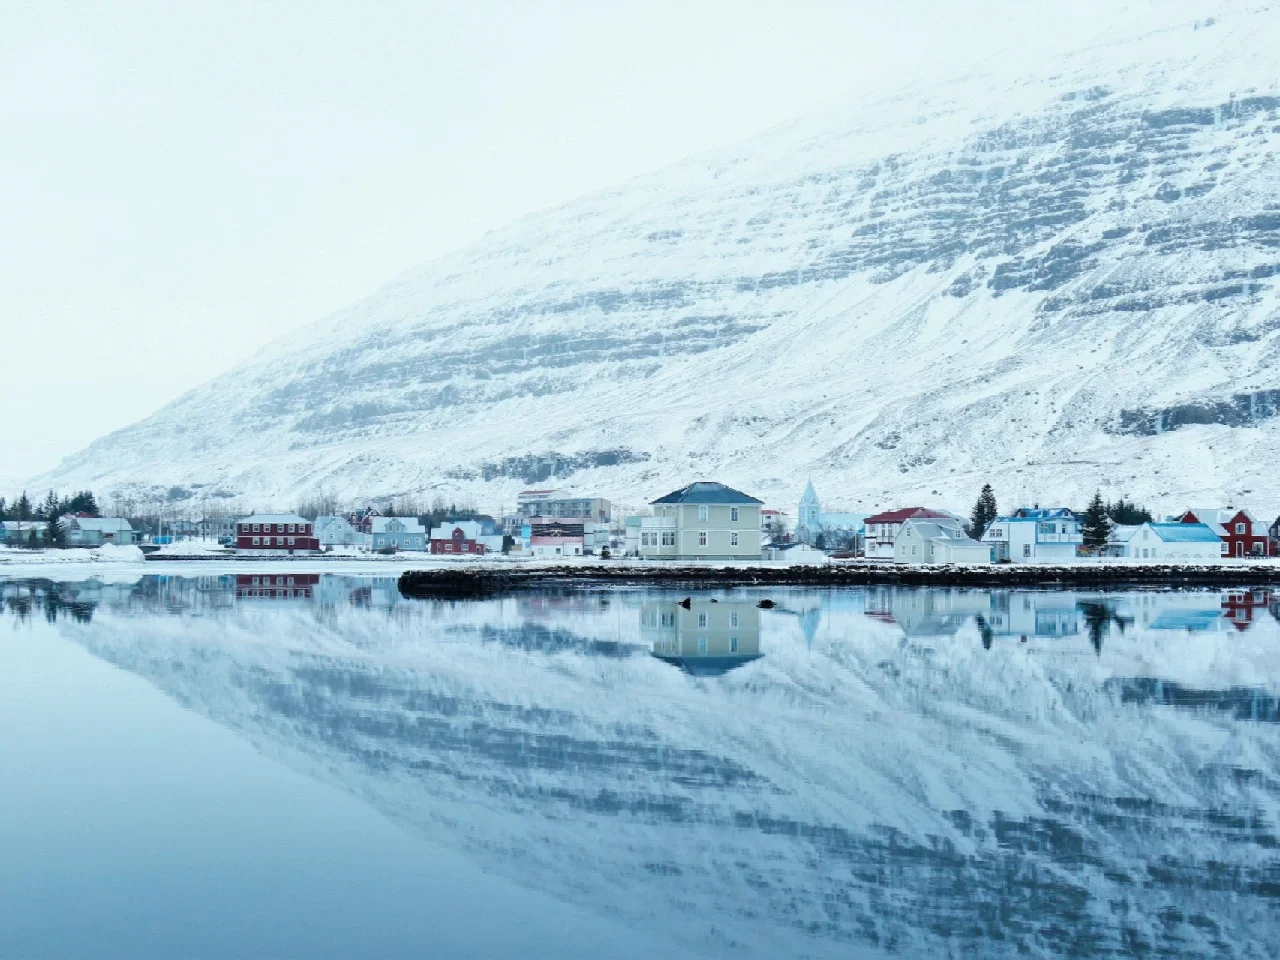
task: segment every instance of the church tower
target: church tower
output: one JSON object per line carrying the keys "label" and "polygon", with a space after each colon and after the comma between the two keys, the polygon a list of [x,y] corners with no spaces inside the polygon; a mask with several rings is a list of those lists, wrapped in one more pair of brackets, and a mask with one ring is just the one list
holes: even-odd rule
{"label": "church tower", "polygon": [[819,499],[814,488],[810,477],[800,501],[797,516],[797,537],[801,542],[812,543],[816,540],[821,528],[821,509]]}

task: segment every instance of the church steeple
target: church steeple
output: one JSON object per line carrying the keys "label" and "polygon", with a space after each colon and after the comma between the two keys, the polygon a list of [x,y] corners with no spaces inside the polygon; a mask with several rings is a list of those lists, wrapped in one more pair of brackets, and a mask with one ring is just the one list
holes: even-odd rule
{"label": "church steeple", "polygon": [[797,517],[797,537],[804,542],[812,542],[817,536],[821,528],[821,505],[810,475],[800,501]]}

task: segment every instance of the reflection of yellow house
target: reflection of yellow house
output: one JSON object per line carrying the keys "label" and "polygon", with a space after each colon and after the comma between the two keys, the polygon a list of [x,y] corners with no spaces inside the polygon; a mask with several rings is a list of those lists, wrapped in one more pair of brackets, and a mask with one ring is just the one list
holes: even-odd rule
{"label": "reflection of yellow house", "polygon": [[646,601],[640,608],[641,639],[650,645],[654,656],[696,675],[718,675],[759,657],[760,612],[754,604],[746,601],[693,601],[687,610],[673,599],[661,601]]}

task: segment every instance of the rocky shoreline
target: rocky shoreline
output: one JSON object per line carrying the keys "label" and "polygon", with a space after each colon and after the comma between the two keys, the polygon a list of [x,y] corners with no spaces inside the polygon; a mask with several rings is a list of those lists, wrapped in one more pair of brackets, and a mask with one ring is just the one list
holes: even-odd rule
{"label": "rocky shoreline", "polygon": [[1280,564],[1120,564],[938,566],[852,563],[815,566],[763,567],[715,567],[660,565],[574,565],[505,569],[478,566],[405,571],[397,581],[402,594],[412,597],[483,596],[556,585],[688,587],[787,586],[837,587],[842,586],[1069,587],[1101,589],[1143,587],[1250,587],[1280,584]]}

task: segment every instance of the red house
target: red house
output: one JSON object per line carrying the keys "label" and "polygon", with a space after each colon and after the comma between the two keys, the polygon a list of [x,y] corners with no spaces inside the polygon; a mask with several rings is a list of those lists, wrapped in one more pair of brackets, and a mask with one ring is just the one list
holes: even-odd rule
{"label": "red house", "polygon": [[1222,557],[1266,557],[1274,555],[1268,531],[1265,525],[1254,520],[1246,509],[1224,508],[1190,508],[1177,519],[1183,523],[1205,523],[1222,539]]}
{"label": "red house", "polygon": [[237,522],[236,535],[236,554],[244,556],[285,556],[315,552],[319,550],[319,542],[314,533],[312,522],[300,516],[289,514],[264,514],[245,517]]}
{"label": "red house", "polygon": [[443,538],[437,536],[437,531],[432,532],[430,542],[430,553],[435,554],[451,554],[468,555],[483,554],[487,552],[486,545],[468,537],[461,526],[455,525],[449,535]]}
{"label": "red house", "polygon": [[865,536],[864,543],[864,556],[873,559],[894,559],[894,540],[904,522],[910,519],[932,519],[951,518],[948,514],[921,507],[912,507],[887,511],[867,517],[864,523]]}

